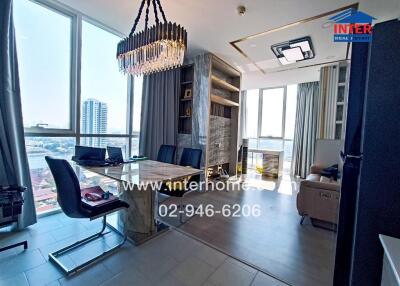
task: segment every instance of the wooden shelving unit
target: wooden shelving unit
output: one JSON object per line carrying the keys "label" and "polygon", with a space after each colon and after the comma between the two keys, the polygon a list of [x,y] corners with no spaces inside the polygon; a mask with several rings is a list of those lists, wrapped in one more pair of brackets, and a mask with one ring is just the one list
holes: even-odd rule
{"label": "wooden shelving unit", "polygon": [[[186,60],[192,64],[181,67],[181,89],[179,99],[180,112],[177,119],[179,123],[177,143],[177,155],[179,159],[184,148],[194,148],[202,150],[201,168],[205,170],[206,176],[201,178],[206,180],[218,177],[221,173],[226,172],[232,176],[236,175],[238,154],[238,137],[240,102],[240,95],[241,73],[234,68],[214,55],[207,53]],[[191,90],[192,96],[185,96],[185,90]],[[193,108],[191,113],[186,112],[188,107]]]}
{"label": "wooden shelving unit", "polygon": [[211,95],[211,101],[218,104],[230,107],[239,107],[239,103],[225,98],[224,97],[212,94]]}
{"label": "wooden shelving unit", "polygon": [[193,81],[185,81],[180,83],[182,84],[180,85],[188,85],[193,83]]}
{"label": "wooden shelving unit", "polygon": [[[180,94],[179,99],[179,108],[178,129],[178,133],[183,134],[192,134],[192,119],[193,97],[193,89],[194,69],[193,65],[186,65],[181,68],[181,88],[179,94]],[[188,90],[191,96],[187,97],[187,94]]]}
{"label": "wooden shelving unit", "polygon": [[181,98],[180,101],[192,101],[192,97],[188,98]]}
{"label": "wooden shelving unit", "polygon": [[224,170],[232,176],[236,174],[238,147],[238,136],[240,100],[240,90],[241,76],[240,72],[216,56],[212,55],[211,60],[210,88],[209,129],[207,149],[207,158],[206,166],[210,177],[215,177],[215,172]]}
{"label": "wooden shelving unit", "polygon": [[230,92],[239,92],[240,90],[239,88],[221,79],[214,75],[211,76],[212,82],[215,86],[226,90]]}
{"label": "wooden shelving unit", "polygon": [[336,98],[335,115],[336,119],[335,124],[335,139],[344,139],[345,135],[345,129],[347,114],[347,95],[348,91],[349,71],[349,67],[348,63],[344,61],[339,63],[337,67],[338,73],[337,91]]}

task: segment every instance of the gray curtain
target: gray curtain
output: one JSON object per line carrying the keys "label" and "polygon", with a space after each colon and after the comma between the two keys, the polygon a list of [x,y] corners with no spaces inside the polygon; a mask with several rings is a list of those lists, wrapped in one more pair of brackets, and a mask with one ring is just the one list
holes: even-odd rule
{"label": "gray curtain", "polygon": [[306,177],[313,162],[317,130],[319,99],[319,82],[311,82],[309,83],[303,83],[298,85],[298,87],[296,117],[293,152],[292,169],[292,174],[298,175],[302,178]]}
{"label": "gray curtain", "polygon": [[240,122],[239,137],[238,135],[239,141],[239,145],[242,145],[242,142],[243,138],[247,138],[246,122],[247,116],[247,91],[242,91],[241,95],[240,106]]}
{"label": "gray curtain", "polygon": [[180,78],[180,68],[144,76],[143,82],[142,105],[139,144],[140,155],[144,155],[155,161],[160,145],[165,144],[172,145],[176,145],[177,141],[179,104]]}
{"label": "gray curtain", "polygon": [[0,19],[1,27],[0,42],[1,40],[0,57],[0,152],[0,185],[21,185],[29,188],[24,194],[24,201],[23,210],[18,223],[18,228],[24,228],[36,222],[36,215],[28,163],[25,147],[21,102],[19,83],[18,66],[12,8],[12,0],[2,0],[0,3]]}
{"label": "gray curtain", "polygon": [[338,67],[335,65],[331,66],[325,66],[320,69],[320,92],[319,113],[319,117],[317,129],[317,139],[335,139],[336,115],[337,88],[338,78]]}

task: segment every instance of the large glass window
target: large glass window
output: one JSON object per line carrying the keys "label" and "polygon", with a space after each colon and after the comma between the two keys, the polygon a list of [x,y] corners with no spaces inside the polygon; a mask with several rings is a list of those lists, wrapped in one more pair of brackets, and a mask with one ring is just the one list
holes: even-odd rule
{"label": "large glass window", "polygon": [[283,129],[282,120],[284,104],[284,100],[285,88],[275,88],[273,89],[269,89],[263,90],[262,99],[262,117],[261,132],[261,136],[266,137],[282,137],[282,131]]}
{"label": "large glass window", "polygon": [[[14,10],[24,124],[26,133],[26,145],[37,213],[41,213],[58,208],[54,182],[44,158],[46,155],[69,160],[74,153],[76,144],[97,147],[115,146],[122,148],[125,158],[138,153],[141,109],[142,85],[142,77],[127,77],[119,72],[115,55],[117,44],[123,36],[103,26],[85,20],[85,16],[55,3],[46,4],[28,0],[14,0]],[[105,189],[115,189],[115,183],[88,172],[79,172],[82,187],[99,184]]]}
{"label": "large glass window", "polygon": [[258,131],[257,129],[259,117],[258,111],[259,107],[259,92],[258,88],[253,90],[248,90],[246,94],[246,129],[247,137],[250,138],[257,138]]}
{"label": "large glass window", "polygon": [[71,36],[72,18],[70,17],[27,0],[15,0],[14,4],[17,45],[19,62],[19,71],[24,127],[30,129],[30,131],[48,129],[72,129],[71,114]]}
{"label": "large glass window", "polygon": [[81,78],[81,96],[82,100],[81,129],[81,134],[127,134],[127,76],[122,74],[119,70],[115,57],[115,50],[121,38],[88,22],[82,21],[82,45]]}
{"label": "large glass window", "polygon": [[295,125],[296,114],[297,100],[297,85],[288,85],[287,88],[286,102],[285,123],[285,133],[284,138],[287,139],[291,139],[291,141],[294,137]]}
{"label": "large glass window", "polygon": [[[246,129],[247,137],[250,138],[249,149],[268,150],[280,150],[284,151],[284,173],[289,173],[290,169],[290,163],[292,159],[293,143],[295,128],[297,97],[297,85],[289,85],[283,87],[255,90],[250,90],[247,92],[246,113]],[[250,152],[250,159],[253,163],[254,155]]]}
{"label": "large glass window", "polygon": [[68,159],[74,154],[75,138],[67,137],[28,137],[25,139],[26,143],[26,148],[29,164],[33,190],[36,209],[38,213],[40,213],[57,208],[57,198],[55,185],[54,181],[44,157],[47,156],[52,156],[57,158]]}

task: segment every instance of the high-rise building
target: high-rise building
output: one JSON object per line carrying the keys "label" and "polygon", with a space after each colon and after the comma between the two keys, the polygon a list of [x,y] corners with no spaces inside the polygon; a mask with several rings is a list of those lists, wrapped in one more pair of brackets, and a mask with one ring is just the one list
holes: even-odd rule
{"label": "high-rise building", "polygon": [[[84,101],[82,105],[82,117],[81,134],[107,134],[107,112],[108,114],[107,104],[99,101],[95,99],[89,99]],[[101,147],[102,145],[103,138],[83,137],[81,141],[83,146],[84,145],[95,147]]]}

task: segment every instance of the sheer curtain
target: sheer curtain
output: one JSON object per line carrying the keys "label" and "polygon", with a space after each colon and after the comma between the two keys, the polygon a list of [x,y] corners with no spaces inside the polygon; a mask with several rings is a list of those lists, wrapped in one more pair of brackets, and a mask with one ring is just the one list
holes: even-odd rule
{"label": "sheer curtain", "polygon": [[314,154],[317,131],[319,100],[319,82],[312,82],[308,83],[303,83],[298,85],[297,101],[296,118],[294,139],[293,146],[292,174],[305,178],[309,172],[310,167],[314,159]]}
{"label": "sheer curtain", "polygon": [[2,0],[0,3],[0,18],[1,28],[0,39],[1,43],[0,54],[0,185],[19,185],[27,187],[27,191],[24,194],[24,203],[22,213],[17,224],[19,228],[24,228],[36,222],[36,215],[28,163],[25,147],[20,90],[19,83],[18,64],[15,37],[15,32],[13,23],[12,0]]}
{"label": "sheer curtain", "polygon": [[139,146],[140,154],[149,157],[149,159],[156,160],[160,145],[164,144],[173,145],[177,144],[178,123],[179,103],[180,77],[180,68],[176,69],[144,76],[143,83],[142,103]]}

